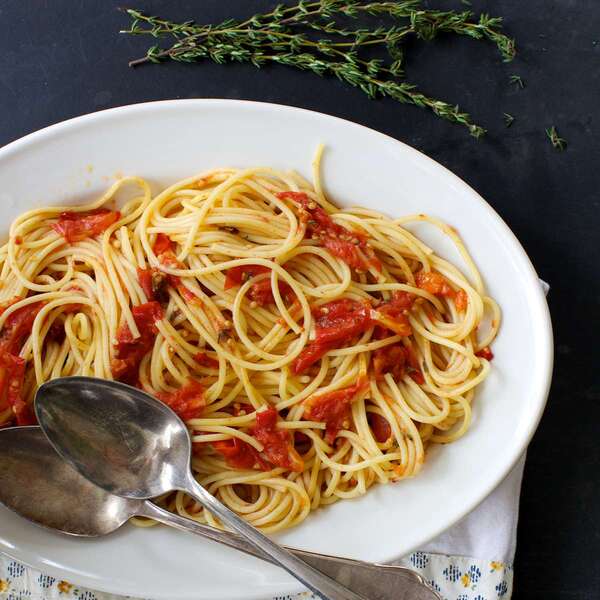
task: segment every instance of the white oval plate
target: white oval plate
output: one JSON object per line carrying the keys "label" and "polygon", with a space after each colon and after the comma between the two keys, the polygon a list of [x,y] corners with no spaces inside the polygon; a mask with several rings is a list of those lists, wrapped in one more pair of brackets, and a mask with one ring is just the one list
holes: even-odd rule
{"label": "white oval plate", "polygon": [[[4,231],[15,216],[37,205],[76,203],[99,193],[119,174],[139,175],[150,180],[156,188],[212,167],[265,165],[298,170],[310,178],[310,162],[318,142],[325,143],[324,180],[330,197],[340,204],[361,204],[396,216],[418,212],[433,214],[458,228],[483,275],[491,295],[500,303],[504,320],[494,348],[493,371],[475,397],[473,423],[468,433],[456,443],[430,450],[422,473],[416,478],[372,489],[362,499],[340,502],[310,516],[301,526],[277,537],[280,542],[310,550],[372,561],[389,561],[421,546],[466,515],[496,487],[526,448],[545,406],[552,368],[552,335],[548,309],[535,272],[520,244],[503,221],[479,195],[445,168],[400,142],[362,126],[321,114],[278,105],[224,100],[185,100],[135,105],[91,114],[49,127],[0,149],[0,220]],[[75,539],[43,530],[2,509],[0,513],[0,550],[49,574],[98,590],[157,599],[253,600],[300,591],[300,586],[280,569],[215,544],[162,527],[144,531],[129,526],[102,540]],[[461,265],[459,256],[427,228],[419,227],[416,232],[444,255]]]}

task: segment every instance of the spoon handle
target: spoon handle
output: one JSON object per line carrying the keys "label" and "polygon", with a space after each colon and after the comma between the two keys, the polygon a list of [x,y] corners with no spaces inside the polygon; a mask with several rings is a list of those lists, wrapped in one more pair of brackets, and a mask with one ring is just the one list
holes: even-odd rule
{"label": "spoon handle", "polygon": [[[441,600],[439,595],[430,588],[416,572],[403,567],[376,564],[288,548],[295,555],[311,566],[365,597],[371,600]],[[235,533],[219,530],[169,512],[148,501],[143,504],[143,511],[138,515],[151,518],[178,529],[190,532],[270,562],[274,562],[272,558]]]}
{"label": "spoon handle", "polygon": [[323,600],[367,600],[311,566],[298,557],[269,538],[234,513],[208,492],[189,474],[184,490],[224,523],[236,531],[255,547],[271,557],[272,561],[301,582]]}

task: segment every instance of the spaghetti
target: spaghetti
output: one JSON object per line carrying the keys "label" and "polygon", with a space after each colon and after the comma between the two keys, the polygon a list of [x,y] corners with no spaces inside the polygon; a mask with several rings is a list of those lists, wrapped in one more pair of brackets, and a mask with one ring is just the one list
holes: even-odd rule
{"label": "spaghetti", "polygon": [[[482,279],[455,230],[430,216],[416,215],[394,219],[363,208],[338,209],[325,198],[319,175],[320,150],[315,163],[314,187],[297,173],[264,168],[214,170],[176,183],[153,197],[148,182],[132,176],[117,181],[99,200],[84,206],[34,209],[13,222],[8,243],[0,249],[0,425],[34,423],[31,404],[37,386],[54,377],[80,375],[117,379],[140,387],[170,405],[187,422],[194,444],[193,468],[200,483],[253,525],[271,532],[297,525],[315,508],[364,494],[370,486],[413,476],[421,469],[428,444],[453,442],[469,428],[474,390],[488,375],[492,356],[489,346],[497,332],[501,316],[497,304],[485,294]],[[468,277],[414,236],[404,225],[421,220],[444,232],[454,243],[466,265]],[[181,492],[159,499],[165,507],[184,515],[219,527],[214,517]],[[118,211],[113,207],[120,194],[135,192]]]}

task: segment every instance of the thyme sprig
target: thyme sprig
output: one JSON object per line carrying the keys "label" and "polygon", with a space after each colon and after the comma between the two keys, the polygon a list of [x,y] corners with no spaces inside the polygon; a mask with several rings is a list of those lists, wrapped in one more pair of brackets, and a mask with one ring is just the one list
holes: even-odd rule
{"label": "thyme sprig", "polygon": [[[343,82],[360,89],[371,98],[387,96],[401,102],[429,109],[441,118],[464,125],[475,138],[486,132],[457,106],[428,96],[418,90],[414,84],[404,80],[404,40],[411,36],[430,42],[443,32],[488,41],[496,45],[504,61],[513,60],[516,51],[514,40],[502,33],[502,18],[482,14],[477,18],[472,11],[440,11],[424,9],[420,0],[409,0],[373,2],[361,0],[302,0],[293,5],[278,5],[268,13],[255,15],[245,20],[228,19],[218,24],[198,24],[193,21],[179,23],[153,16],[148,16],[137,10],[126,9],[133,22],[123,33],[170,40],[168,47],[151,46],[144,57],[130,62],[130,66],[171,60],[190,63],[208,59],[220,64],[228,62],[246,62],[258,67],[275,63],[313,72],[319,76],[333,75]],[[373,16],[386,24],[368,28],[352,26],[350,22],[364,15]],[[383,58],[373,58],[370,49],[382,50]]]}
{"label": "thyme sprig", "polygon": [[524,80],[518,75],[514,74],[510,76],[510,83],[514,85],[515,85],[521,89],[525,88],[525,84]]}
{"label": "thyme sprig", "polygon": [[508,128],[512,125],[515,120],[514,116],[510,114],[505,112],[506,113],[503,113],[505,125]]}
{"label": "thyme sprig", "polygon": [[555,149],[562,151],[567,147],[567,143],[565,139],[560,136],[555,126],[551,126],[545,130],[547,136]]}

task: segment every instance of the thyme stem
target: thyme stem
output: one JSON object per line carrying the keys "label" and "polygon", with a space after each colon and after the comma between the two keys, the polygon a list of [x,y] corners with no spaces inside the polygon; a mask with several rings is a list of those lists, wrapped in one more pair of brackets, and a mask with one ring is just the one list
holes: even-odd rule
{"label": "thyme stem", "polygon": [[[413,36],[426,41],[432,40],[442,32],[494,42],[504,61],[511,61],[516,51],[514,41],[501,31],[502,19],[481,14],[477,19],[472,11],[439,11],[422,8],[421,0],[405,0],[372,2],[361,0],[301,0],[292,6],[279,5],[269,12],[255,15],[243,21],[228,19],[219,24],[196,24],[193,20],[180,23],[144,14],[137,10],[126,9],[133,22],[122,33],[172,39],[168,47],[151,46],[145,56],[128,62],[131,67],[168,60],[193,63],[207,58],[217,63],[234,62],[248,62],[258,67],[271,62],[313,72],[319,75],[333,75],[342,81],[360,89],[371,98],[386,96],[401,102],[427,108],[441,118],[464,125],[474,137],[480,137],[486,130],[472,122],[471,117],[457,106],[429,97],[417,90],[415,85],[403,79],[404,51],[402,43],[406,37]],[[345,22],[364,15],[375,16],[386,24],[375,27],[346,27]],[[362,52],[370,48],[381,48],[385,58],[371,58]]]}

